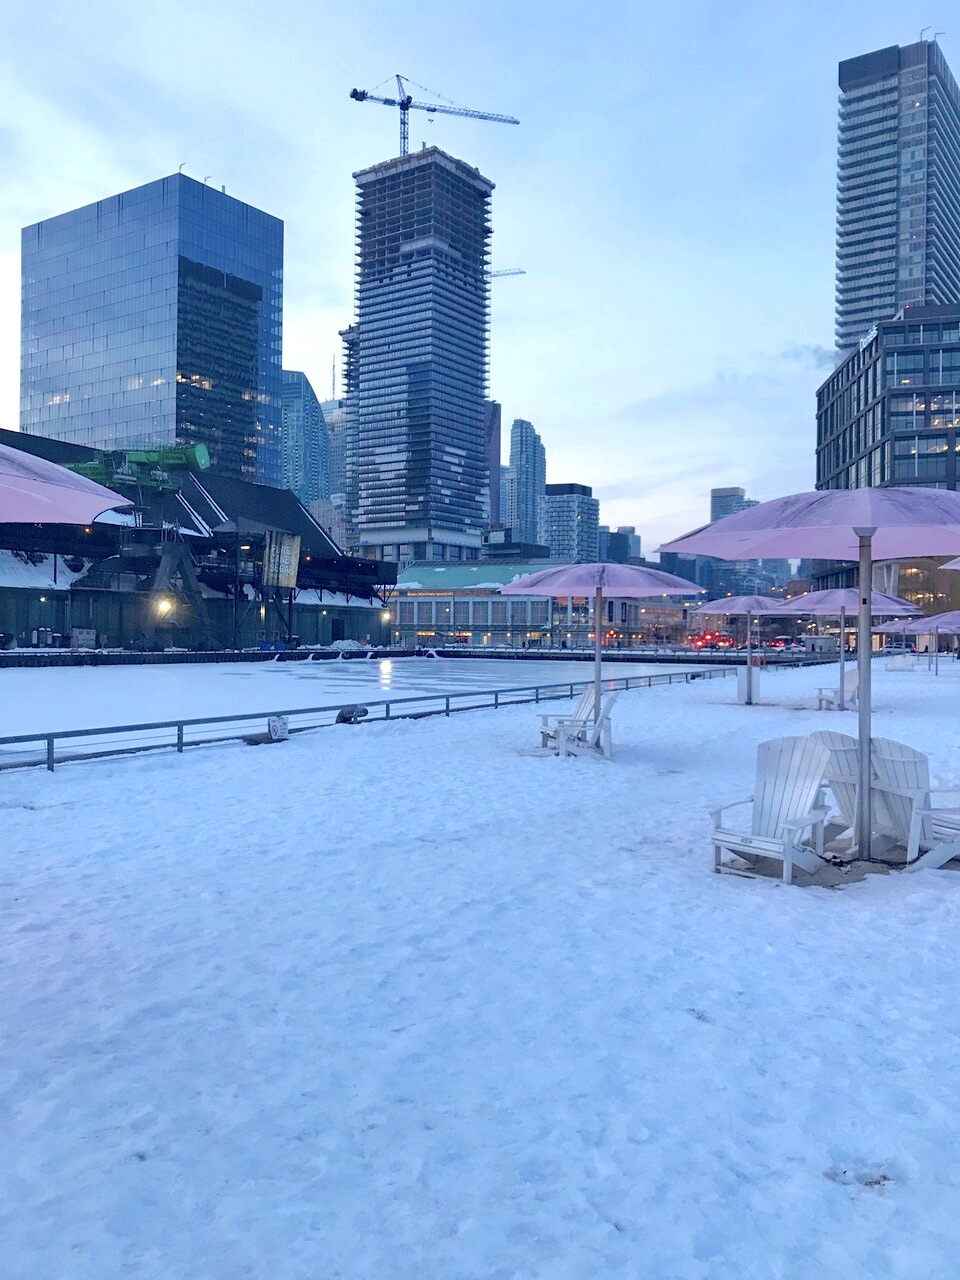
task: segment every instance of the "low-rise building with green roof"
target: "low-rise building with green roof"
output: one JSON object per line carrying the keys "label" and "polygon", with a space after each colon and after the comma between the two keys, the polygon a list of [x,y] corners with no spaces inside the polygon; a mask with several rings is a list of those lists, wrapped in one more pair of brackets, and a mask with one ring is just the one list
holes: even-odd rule
{"label": "low-rise building with green roof", "polygon": [[[546,597],[501,596],[500,588],[518,578],[550,566],[550,560],[526,562],[418,562],[399,572],[395,595],[390,601],[392,643],[409,647],[448,647],[452,646],[529,648],[554,647],[575,649],[589,647],[593,641],[592,600],[552,600]],[[604,642],[618,648],[680,636],[684,628],[683,604],[658,597],[650,600],[605,600]]]}

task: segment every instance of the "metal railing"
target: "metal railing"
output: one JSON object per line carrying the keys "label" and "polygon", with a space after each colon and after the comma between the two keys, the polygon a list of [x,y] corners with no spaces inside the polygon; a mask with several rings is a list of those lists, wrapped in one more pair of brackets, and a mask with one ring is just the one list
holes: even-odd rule
{"label": "metal railing", "polygon": [[[333,725],[341,711],[358,705],[367,708],[366,722],[424,717],[571,698],[593,685],[593,679],[463,692],[424,694],[373,701],[339,702],[318,707],[273,710],[233,715],[178,719],[0,737],[0,771],[44,766],[52,772],[58,763],[137,753],[166,748],[182,752],[187,747],[234,741],[265,742],[270,719],[283,718],[290,735]],[[737,669],[728,667],[603,678],[604,691],[619,691],[725,677]],[[37,743],[37,752],[28,749]]]}

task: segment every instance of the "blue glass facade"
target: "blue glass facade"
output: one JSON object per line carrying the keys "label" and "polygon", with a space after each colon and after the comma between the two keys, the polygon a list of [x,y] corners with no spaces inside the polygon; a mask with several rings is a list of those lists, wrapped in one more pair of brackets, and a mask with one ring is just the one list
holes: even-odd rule
{"label": "blue glass facade", "polygon": [[323,409],[308,379],[302,372],[284,370],[282,374],[283,424],[282,444],[283,486],[293,491],[304,505],[330,498],[330,442]]}
{"label": "blue glass facade", "polygon": [[21,431],[100,448],[124,448],[204,442],[217,471],[278,486],[281,480],[281,387],[283,222],[180,173],[25,228],[22,233]]}
{"label": "blue glass facade", "polygon": [[920,485],[957,489],[960,444],[960,304],[904,308],[896,317],[878,324],[818,390],[817,487],[821,489],[895,485]]}

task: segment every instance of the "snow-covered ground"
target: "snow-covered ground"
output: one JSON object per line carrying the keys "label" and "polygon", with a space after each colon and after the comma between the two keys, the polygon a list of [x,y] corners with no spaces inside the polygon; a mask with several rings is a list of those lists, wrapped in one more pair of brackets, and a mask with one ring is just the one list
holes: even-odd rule
{"label": "snow-covered ground", "polygon": [[[769,1280],[954,1280],[960,1254],[960,999],[960,877],[951,872],[877,875],[834,892],[711,875],[706,803],[749,795],[758,740],[830,725],[855,731],[855,715],[810,710],[828,667],[771,673],[762,688],[769,705],[737,707],[731,679],[643,690],[619,698],[613,761],[543,757],[535,750],[534,707],[317,731],[275,747],[229,746],[0,776],[4,852],[0,930],[0,1111],[3,1115],[0,1272],[18,1280],[97,1280],[120,1275],[162,1280]],[[960,785],[960,667],[892,674],[876,663],[877,731],[928,750],[937,783]]]}

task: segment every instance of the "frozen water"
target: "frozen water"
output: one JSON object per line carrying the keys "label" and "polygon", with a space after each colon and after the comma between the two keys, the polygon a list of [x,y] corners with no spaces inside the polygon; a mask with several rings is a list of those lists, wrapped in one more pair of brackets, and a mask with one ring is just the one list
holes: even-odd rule
{"label": "frozen water", "polygon": [[[436,693],[453,693],[592,679],[593,665],[582,661],[451,659],[410,658],[396,659],[364,658],[205,664],[184,663],[150,666],[12,668],[0,670],[0,736],[161,720],[237,714]],[[696,669],[696,664],[678,665],[607,663],[603,675],[624,676]]]}

